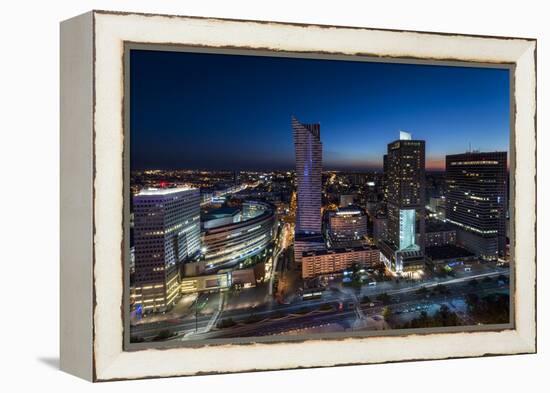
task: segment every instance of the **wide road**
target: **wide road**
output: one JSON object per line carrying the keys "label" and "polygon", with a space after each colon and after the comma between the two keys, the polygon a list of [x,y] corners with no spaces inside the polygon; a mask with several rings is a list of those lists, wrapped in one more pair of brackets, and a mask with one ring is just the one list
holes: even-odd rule
{"label": "wide road", "polygon": [[281,244],[276,251],[272,258],[272,268],[270,273],[269,288],[268,292],[270,296],[273,295],[273,289],[275,277],[278,273],[278,267],[279,257],[282,252],[288,247],[288,236],[290,224],[284,224],[279,237]]}
{"label": "wide road", "polygon": [[[357,297],[354,293],[337,290],[326,290],[321,299],[303,301],[299,300],[289,304],[270,303],[254,309],[236,309],[223,311],[217,320],[221,320],[230,318],[236,322],[243,321],[252,316],[257,320],[292,314],[303,313],[307,310],[314,310],[319,308],[322,304],[357,303]],[[374,287],[368,294],[371,299],[382,293],[386,293],[401,302],[406,302],[418,299],[426,295],[417,294],[418,289],[422,287],[431,288],[439,284],[451,287],[459,287],[459,291],[453,290],[453,295],[481,290],[485,287],[481,281],[477,287],[467,291],[463,288],[471,280],[502,275],[508,276],[509,272],[500,270],[470,276],[427,283],[421,283],[391,290],[378,289]],[[142,324],[131,327],[131,335],[141,337],[145,339],[152,339],[161,331],[167,329],[178,334],[178,336],[198,330],[204,329],[211,319],[212,315],[199,315],[196,321],[193,316],[148,324]],[[201,334],[193,335],[193,339],[202,339]],[[208,336],[219,334],[219,331],[211,331]],[[352,309],[352,313],[357,311]],[[345,317],[340,313],[340,317]]]}
{"label": "wide road", "polygon": [[[352,328],[353,322],[358,316],[356,306],[347,307],[342,311],[338,311],[337,307],[334,311],[327,311],[315,310],[304,315],[292,314],[276,319],[269,319],[248,325],[239,325],[235,327],[213,331],[207,335],[194,338],[196,339],[241,337],[252,336],[261,336],[279,334],[291,330],[319,327],[323,325],[337,323],[344,326],[348,329]],[[457,300],[469,293],[475,293],[481,296],[503,289],[496,283],[492,282],[488,284],[479,284],[478,289],[462,284],[453,284],[453,295],[440,294],[433,296],[427,301],[424,295],[412,293],[404,299],[400,297],[398,302],[387,306],[393,310],[400,310],[420,306],[437,305],[448,301],[452,299]],[[366,317],[379,316],[386,306],[379,305],[371,307],[367,304],[358,304],[361,311]]]}

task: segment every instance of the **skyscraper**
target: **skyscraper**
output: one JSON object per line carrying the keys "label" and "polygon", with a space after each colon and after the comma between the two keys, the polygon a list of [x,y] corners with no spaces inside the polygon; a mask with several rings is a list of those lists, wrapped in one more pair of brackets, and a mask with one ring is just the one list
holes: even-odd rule
{"label": "skyscraper", "polygon": [[310,234],[317,233],[321,233],[321,192],[322,170],[322,144],[320,138],[320,124],[302,124],[294,117],[292,117],[292,125],[294,138],[296,165],[297,201],[296,230],[298,232]]}
{"label": "skyscraper", "polygon": [[296,169],[297,205],[295,231],[295,259],[299,264],[303,252],[325,247],[321,232],[321,219],[322,145],[320,137],[320,124],[302,124],[296,118],[292,116],[291,123],[294,137]]}
{"label": "skyscraper", "polygon": [[446,220],[458,227],[457,243],[482,258],[488,260],[495,260],[500,255],[505,255],[506,249],[507,176],[507,152],[469,152],[462,154],[450,155],[446,156]]}
{"label": "skyscraper", "polygon": [[412,140],[410,133],[400,132],[400,139],[388,144],[387,158],[385,158],[385,176],[387,183],[387,212],[388,216],[387,231],[387,238],[380,244],[387,266],[393,271],[398,273],[417,270],[423,267],[424,260],[425,204],[425,140]]}
{"label": "skyscraper", "polygon": [[198,189],[190,188],[170,188],[166,189],[145,189],[133,197],[134,217],[135,268],[132,298],[136,306],[140,304],[144,312],[157,311],[163,311],[173,304],[179,293],[180,264],[200,252],[200,193]]}
{"label": "skyscraper", "polygon": [[387,203],[388,185],[388,178],[387,180],[388,174],[388,155],[384,153],[383,160],[383,174],[382,178],[383,180],[383,201]]}

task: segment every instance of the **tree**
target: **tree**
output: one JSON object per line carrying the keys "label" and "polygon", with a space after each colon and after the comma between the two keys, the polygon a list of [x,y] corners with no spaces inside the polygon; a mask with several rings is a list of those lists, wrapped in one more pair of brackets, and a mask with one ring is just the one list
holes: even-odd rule
{"label": "tree", "polygon": [[387,305],[391,303],[391,297],[386,293],[382,293],[377,296],[376,299],[380,301],[385,305]]}
{"label": "tree", "polygon": [[306,307],[302,307],[295,313],[300,314],[306,314],[311,311]]}
{"label": "tree", "polygon": [[472,287],[477,287],[479,284],[477,280],[476,279],[472,279],[474,280],[469,281],[468,285]]}
{"label": "tree", "polygon": [[382,314],[382,315],[386,321],[389,321],[393,314],[392,313],[391,309],[388,307],[384,307]]}
{"label": "tree", "polygon": [[439,311],[434,314],[434,319],[437,326],[455,326],[460,325],[459,319],[456,313],[450,311],[449,307],[446,305],[442,305],[439,310]]}
{"label": "tree", "polygon": [[244,322],[247,324],[250,324],[258,322],[262,320],[263,319],[259,316],[254,314],[251,314],[246,318]]}
{"label": "tree", "polygon": [[469,308],[471,309],[476,306],[479,301],[479,297],[477,294],[473,293],[469,293],[466,297],[466,302]]}
{"label": "tree", "polygon": [[485,324],[492,324],[507,323],[510,321],[509,308],[509,294],[494,293],[486,296],[481,299],[477,297],[475,298],[475,302],[467,298],[470,314],[478,321]]}
{"label": "tree", "polygon": [[370,303],[371,301],[370,297],[366,295],[362,297],[361,302],[362,303]]}
{"label": "tree", "polygon": [[228,319],[224,319],[218,322],[217,327],[221,329],[227,328],[236,325],[236,322],[231,318],[226,318]]}
{"label": "tree", "polygon": [[420,288],[415,292],[420,295],[425,295],[429,293],[429,291],[426,287],[422,287]]}
{"label": "tree", "polygon": [[155,341],[160,340],[164,340],[169,338],[173,336],[173,334],[170,330],[166,329],[164,329],[160,331],[154,339]]}
{"label": "tree", "polygon": [[451,311],[446,305],[442,305],[438,311],[431,317],[430,317],[426,311],[422,311],[419,317],[415,318],[408,322],[402,325],[401,328],[421,328],[432,327],[455,326],[461,325],[460,319],[457,314]]}

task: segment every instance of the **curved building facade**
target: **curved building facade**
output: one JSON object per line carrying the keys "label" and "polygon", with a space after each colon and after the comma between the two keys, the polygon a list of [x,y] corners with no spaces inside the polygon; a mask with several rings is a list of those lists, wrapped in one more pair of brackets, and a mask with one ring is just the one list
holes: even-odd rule
{"label": "curved building facade", "polygon": [[242,204],[241,216],[238,221],[215,226],[210,225],[205,222],[205,229],[202,235],[204,261],[206,270],[211,270],[219,268],[230,267],[242,261],[263,251],[273,239],[275,232],[275,226],[276,220],[274,207],[268,203],[248,201]]}

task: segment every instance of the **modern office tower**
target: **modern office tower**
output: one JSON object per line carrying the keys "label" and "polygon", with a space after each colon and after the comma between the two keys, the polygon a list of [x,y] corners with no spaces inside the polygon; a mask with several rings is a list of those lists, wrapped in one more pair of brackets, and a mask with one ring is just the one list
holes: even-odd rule
{"label": "modern office tower", "polygon": [[373,219],[373,236],[375,244],[378,245],[387,238],[387,228],[388,220],[386,214],[377,214]]}
{"label": "modern office tower", "polygon": [[388,185],[387,175],[388,173],[388,155],[384,153],[383,160],[383,200],[386,204],[387,203]]}
{"label": "modern office tower", "polygon": [[179,293],[180,266],[188,259],[200,253],[200,194],[199,189],[191,188],[169,188],[165,189],[145,189],[133,197],[134,222],[135,269],[132,294],[133,307],[141,307],[144,312],[151,312],[164,311],[173,304]]}
{"label": "modern office tower", "polygon": [[297,201],[296,231],[304,233],[321,233],[321,191],[322,169],[322,144],[320,138],[320,124],[303,124],[293,117],[292,122],[294,137],[296,167]]}
{"label": "modern office tower", "polygon": [[487,260],[495,260],[499,256],[504,256],[506,251],[506,222],[507,200],[507,152],[470,152],[462,154],[450,155],[446,156],[446,221],[458,226],[457,244],[473,252],[478,256]]}
{"label": "modern office tower", "polygon": [[321,233],[322,155],[322,145],[320,137],[320,124],[302,124],[293,116],[291,120],[293,132],[295,149],[296,171],[297,202],[295,232],[295,243],[294,252],[296,262],[301,263],[302,252],[314,249],[323,249],[324,243]]}
{"label": "modern office tower", "polygon": [[367,216],[364,210],[357,206],[351,205],[344,208],[340,208],[336,211],[332,211],[328,212],[328,233],[331,245],[331,247],[341,247],[357,245],[363,240],[364,240],[367,234]]}
{"label": "modern office tower", "polygon": [[412,140],[410,133],[400,132],[400,139],[388,144],[387,160],[386,164],[387,170],[385,174],[387,181],[387,213],[388,217],[387,238],[380,245],[387,266],[395,273],[399,273],[417,270],[422,268],[424,263],[425,199],[425,140]]}

